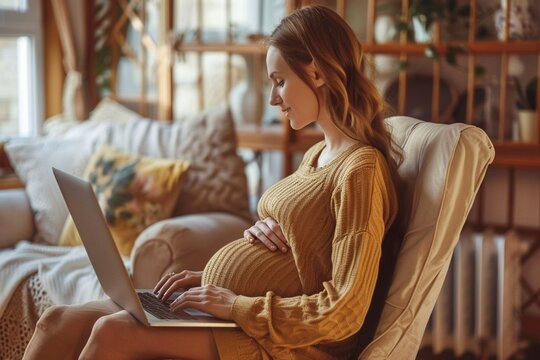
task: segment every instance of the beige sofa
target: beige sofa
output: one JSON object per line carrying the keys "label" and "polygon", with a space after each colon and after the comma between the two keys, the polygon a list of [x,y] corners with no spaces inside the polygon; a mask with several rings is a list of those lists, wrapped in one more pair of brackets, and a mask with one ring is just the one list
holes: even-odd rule
{"label": "beige sofa", "polygon": [[68,213],[49,171],[51,165],[81,176],[87,157],[101,144],[113,145],[121,150],[156,157],[183,159],[190,162],[190,167],[183,181],[178,203],[170,219],[159,222],[142,232],[136,241],[131,256],[135,286],[151,287],[162,274],[173,270],[190,269],[202,269],[207,260],[217,249],[230,241],[242,236],[243,230],[251,225],[243,160],[236,155],[236,138],[229,110],[226,106],[171,124],[143,119],[109,100],[105,100],[98,107],[88,122],[76,126],[61,136],[7,145],[6,150],[15,169],[26,184],[26,189],[5,190],[0,192],[0,248],[12,247],[19,241],[24,239],[54,245],[57,240]]}

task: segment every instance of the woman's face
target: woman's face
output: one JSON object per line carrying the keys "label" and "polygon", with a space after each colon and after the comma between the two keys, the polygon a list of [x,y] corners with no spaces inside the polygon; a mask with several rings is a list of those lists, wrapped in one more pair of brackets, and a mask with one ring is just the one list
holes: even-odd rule
{"label": "woman's face", "polygon": [[270,95],[269,103],[274,106],[279,106],[290,122],[293,129],[298,130],[318,120],[319,112],[317,97],[313,90],[296,75],[286,62],[277,48],[271,46],[268,50],[266,58],[267,70],[272,83],[272,89]]}

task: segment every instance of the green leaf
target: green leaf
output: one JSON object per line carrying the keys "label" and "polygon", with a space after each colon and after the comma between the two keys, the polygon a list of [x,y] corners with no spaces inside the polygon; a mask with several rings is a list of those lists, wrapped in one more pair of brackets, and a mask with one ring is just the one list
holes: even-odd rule
{"label": "green leaf", "polygon": [[455,65],[457,64],[457,60],[456,53],[453,49],[449,47],[446,54],[445,58],[448,64]]}
{"label": "green leaf", "polygon": [[535,77],[531,79],[527,85],[526,90],[527,101],[528,101],[531,110],[536,110],[537,100],[537,85],[538,80],[536,76]]}
{"label": "green leaf", "polygon": [[396,30],[399,32],[405,32],[410,30],[409,25],[406,21],[401,20],[396,23]]}
{"label": "green leaf", "polygon": [[457,0],[450,0],[448,1],[447,2],[447,9],[451,12],[453,12],[457,7]]}
{"label": "green leaf", "polygon": [[446,57],[446,61],[451,65],[457,65],[457,56],[458,54],[462,54],[467,52],[467,48],[463,45],[459,45],[457,46],[449,46],[447,49]]}
{"label": "green leaf", "polygon": [[104,160],[103,158],[103,162],[101,164],[103,175],[108,175],[111,170],[112,168],[113,170],[114,162],[113,160]]}
{"label": "green leaf", "polygon": [[127,220],[128,220],[133,217],[133,214],[129,212],[125,211],[121,211],[119,214],[119,218],[124,221]]}
{"label": "green leaf", "polygon": [[486,71],[484,67],[480,65],[476,65],[474,69],[475,73],[476,76],[480,77],[484,76]]}
{"label": "green leaf", "polygon": [[113,209],[123,205],[128,202],[133,198],[133,195],[129,193],[125,193],[113,192],[110,197],[107,201],[107,206]]}
{"label": "green leaf", "polygon": [[409,66],[409,65],[408,61],[404,60],[401,60],[399,64],[399,70],[401,71],[406,70]]}
{"label": "green leaf", "polygon": [[115,221],[115,219],[114,212],[108,209],[106,209],[105,212],[105,217],[109,225],[114,225]]}
{"label": "green leaf", "polygon": [[485,25],[480,25],[477,30],[477,34],[476,35],[477,39],[485,39],[489,38],[490,34],[489,28]]}
{"label": "green leaf", "polygon": [[135,168],[138,162],[136,159],[135,161],[129,163],[123,167],[119,168],[117,172],[112,175],[112,180],[116,187],[124,188],[128,186],[131,182],[135,176]]}
{"label": "green leaf", "polygon": [[457,12],[458,15],[464,17],[469,17],[471,12],[471,9],[470,4],[466,4],[458,9]]}
{"label": "green leaf", "polygon": [[438,51],[435,47],[434,45],[428,45],[425,50],[424,52],[426,57],[431,58],[435,60],[439,59],[439,55]]}

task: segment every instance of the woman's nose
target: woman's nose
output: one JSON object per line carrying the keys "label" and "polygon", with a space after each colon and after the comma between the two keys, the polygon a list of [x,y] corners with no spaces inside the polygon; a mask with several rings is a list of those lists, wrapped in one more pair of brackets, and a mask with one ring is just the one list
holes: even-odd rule
{"label": "woman's nose", "polygon": [[270,95],[269,102],[270,105],[275,106],[279,105],[282,101],[279,95],[275,94],[273,90]]}

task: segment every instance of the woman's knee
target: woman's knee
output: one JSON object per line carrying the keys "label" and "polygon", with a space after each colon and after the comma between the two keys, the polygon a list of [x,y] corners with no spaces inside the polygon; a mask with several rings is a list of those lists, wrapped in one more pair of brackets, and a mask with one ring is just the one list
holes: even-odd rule
{"label": "woman's knee", "polygon": [[135,321],[125,310],[121,312],[99,318],[94,324],[89,339],[78,359],[106,359],[129,358],[131,353],[131,347],[128,346],[136,330],[131,322]]}
{"label": "woman's knee", "polygon": [[36,329],[46,333],[50,333],[55,330],[60,330],[69,324],[66,320],[69,310],[69,306],[61,305],[54,305],[46,310],[39,319],[36,325]]}
{"label": "woman's knee", "polygon": [[99,318],[95,323],[92,329],[90,340],[94,343],[105,346],[121,343],[125,336],[128,342],[132,337],[137,329],[137,321],[130,316],[125,310],[117,313]]}

